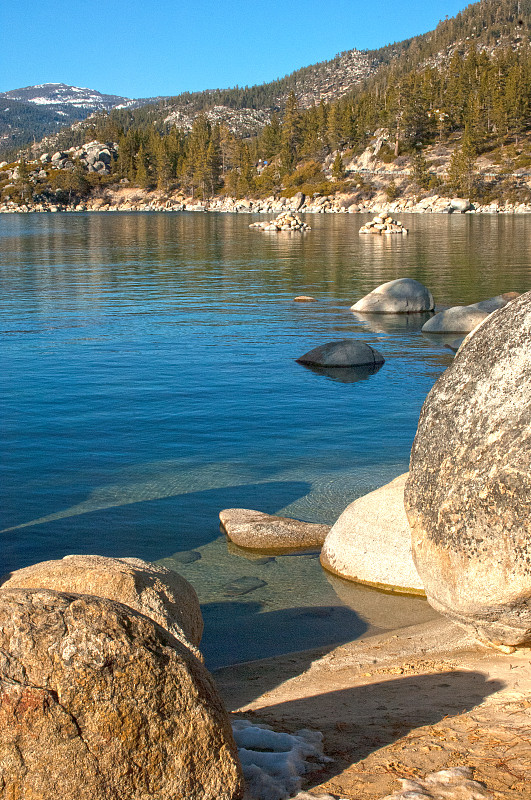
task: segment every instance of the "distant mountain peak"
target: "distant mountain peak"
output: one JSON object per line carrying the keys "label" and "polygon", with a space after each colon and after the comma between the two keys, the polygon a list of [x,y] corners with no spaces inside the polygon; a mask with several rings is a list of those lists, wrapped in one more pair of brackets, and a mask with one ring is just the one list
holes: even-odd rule
{"label": "distant mountain peak", "polygon": [[130,99],[120,96],[103,94],[97,90],[69,85],[64,83],[45,83],[12,90],[0,94],[0,98],[32,103],[38,105],[47,105],[51,106],[58,105],[87,109],[90,113],[100,110],[107,110],[119,104],[127,103]]}

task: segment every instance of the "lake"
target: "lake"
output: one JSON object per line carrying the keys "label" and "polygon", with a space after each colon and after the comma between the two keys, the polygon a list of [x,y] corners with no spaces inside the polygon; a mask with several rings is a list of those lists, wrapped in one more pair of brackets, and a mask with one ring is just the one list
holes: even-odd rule
{"label": "lake", "polygon": [[[2,387],[1,572],[75,552],[138,557],[170,565],[191,581],[200,596],[206,628],[202,646],[209,667],[316,646],[328,646],[360,635],[428,619],[433,613],[423,600],[386,595],[325,575],[314,552],[259,559],[229,546],[219,531],[218,512],[225,507],[242,507],[332,524],[348,503],[405,472],[420,410],[429,389],[454,356],[443,340],[421,334],[422,316],[357,318],[349,309],[356,300],[386,280],[409,276],[429,286],[439,306],[471,303],[507,291],[530,290],[531,218],[517,215],[401,215],[409,236],[358,236],[367,215],[306,215],[312,231],[305,234],[274,234],[248,229],[256,215],[185,213],[2,214],[0,221]],[[384,354],[386,364],[374,375],[320,375],[294,360],[317,345],[340,338],[361,338]],[[266,585],[238,597],[227,588],[235,577],[256,577]],[[313,295],[315,303],[293,303],[299,294]]]}

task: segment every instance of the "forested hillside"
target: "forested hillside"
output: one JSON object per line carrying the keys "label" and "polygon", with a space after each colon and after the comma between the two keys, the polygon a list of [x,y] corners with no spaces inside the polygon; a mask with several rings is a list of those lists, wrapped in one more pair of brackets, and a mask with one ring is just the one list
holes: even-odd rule
{"label": "forested hillside", "polygon": [[[364,55],[366,75],[361,83],[359,75],[347,91],[345,78],[335,100],[327,103],[316,89],[316,102],[308,103],[308,85],[318,83],[321,65],[306,68],[280,81],[263,86],[182,96],[175,101],[188,106],[188,124],[180,125],[174,99],[135,109],[112,110],[79,124],[52,143],[57,150],[92,140],[117,142],[117,156],[104,180],[166,191],[175,189],[202,199],[220,192],[234,196],[328,192],[368,188],[366,180],[346,169],[376,139],[374,154],[381,163],[409,168],[410,177],[419,190],[433,188],[442,178],[433,169],[435,148],[446,146],[448,155],[443,177],[451,190],[469,195],[486,190],[476,173],[477,158],[488,156],[504,172],[531,165],[531,83],[530,12],[531,0],[483,0],[472,5],[452,19],[443,20],[433,32]],[[213,110],[229,107],[241,115],[243,110],[263,115],[257,130],[240,133],[225,119],[216,119]],[[339,56],[335,68],[349,58],[349,53]]]}

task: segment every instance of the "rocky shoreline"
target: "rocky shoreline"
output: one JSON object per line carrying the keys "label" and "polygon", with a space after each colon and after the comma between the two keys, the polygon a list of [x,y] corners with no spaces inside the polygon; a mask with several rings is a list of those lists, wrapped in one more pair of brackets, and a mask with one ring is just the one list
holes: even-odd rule
{"label": "rocky shoreline", "polygon": [[217,197],[207,200],[199,200],[179,194],[169,195],[160,191],[147,191],[139,189],[123,188],[115,190],[108,190],[97,196],[68,204],[47,203],[43,202],[19,205],[11,200],[0,204],[0,213],[113,212],[172,212],[185,211],[231,213],[264,214],[299,213],[305,214],[410,213],[467,213],[514,214],[531,213],[531,204],[502,202],[497,201],[484,205],[473,203],[467,200],[434,194],[418,201],[412,197],[404,197],[389,203],[383,191],[369,201],[359,201],[351,194],[322,195],[309,197],[299,192],[290,198],[273,196],[263,199]]}

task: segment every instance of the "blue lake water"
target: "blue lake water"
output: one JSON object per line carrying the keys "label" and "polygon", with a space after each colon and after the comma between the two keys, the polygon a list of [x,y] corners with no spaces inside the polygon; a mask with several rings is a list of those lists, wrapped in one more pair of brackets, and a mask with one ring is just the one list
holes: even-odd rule
{"label": "blue lake water", "polygon": [[[200,595],[206,626],[203,647],[209,666],[342,641],[364,633],[422,620],[432,613],[421,599],[388,597],[326,576],[313,553],[258,561],[230,547],[219,533],[218,512],[226,507],[244,507],[332,524],[348,503],[406,471],[420,409],[429,389],[453,358],[444,341],[420,334],[423,317],[356,318],[349,306],[383,281],[409,275],[428,285],[439,305],[467,304],[508,290],[525,291],[530,288],[531,220],[525,216],[401,215],[410,236],[382,237],[358,236],[363,215],[308,215],[311,233],[270,235],[247,227],[256,217],[233,214],[94,214],[4,215],[0,216],[2,457],[1,462],[1,572],[75,552],[156,559],[187,576]],[[379,349],[387,361],[376,374],[350,382],[315,373],[294,360],[317,344],[341,338],[360,338]],[[231,597],[226,584],[241,576],[257,577],[266,584],[245,596]],[[311,294],[317,303],[293,303],[298,294]],[[194,549],[194,562],[181,554]]]}

